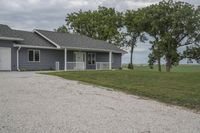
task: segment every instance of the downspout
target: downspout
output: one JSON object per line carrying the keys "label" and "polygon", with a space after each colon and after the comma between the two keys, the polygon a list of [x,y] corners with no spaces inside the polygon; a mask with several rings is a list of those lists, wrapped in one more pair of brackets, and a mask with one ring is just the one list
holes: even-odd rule
{"label": "downspout", "polygon": [[17,71],[20,71],[19,66],[19,52],[21,48],[22,47],[18,47],[17,52]]}

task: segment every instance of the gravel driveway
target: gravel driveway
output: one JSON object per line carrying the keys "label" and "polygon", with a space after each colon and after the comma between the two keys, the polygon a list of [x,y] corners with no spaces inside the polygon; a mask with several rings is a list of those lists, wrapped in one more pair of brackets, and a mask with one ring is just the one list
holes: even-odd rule
{"label": "gravel driveway", "polygon": [[75,81],[66,80],[56,77],[37,74],[30,72],[0,72],[0,133],[76,133],[78,132],[83,133],[142,133],[199,133],[200,131],[200,114],[179,107],[171,106],[154,101],[140,98],[139,97],[105,89],[85,84],[81,84]]}

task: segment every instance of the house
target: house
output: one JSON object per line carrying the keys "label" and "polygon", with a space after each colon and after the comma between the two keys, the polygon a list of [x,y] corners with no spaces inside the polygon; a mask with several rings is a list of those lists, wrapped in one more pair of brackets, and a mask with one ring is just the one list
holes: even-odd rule
{"label": "house", "polygon": [[120,49],[115,46],[104,41],[94,39],[81,35],[66,33],[60,33],[51,31],[39,30],[37,29],[32,32],[26,31],[16,30],[12,29],[6,25],[0,24],[0,70],[10,70],[14,71],[27,70],[74,70],[97,69],[95,70],[104,69],[116,69],[121,67],[122,54],[126,53],[125,51]]}

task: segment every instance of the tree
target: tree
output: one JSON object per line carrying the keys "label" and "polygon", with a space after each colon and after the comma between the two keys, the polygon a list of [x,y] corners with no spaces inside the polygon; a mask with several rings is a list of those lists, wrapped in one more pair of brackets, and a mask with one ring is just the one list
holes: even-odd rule
{"label": "tree", "polygon": [[86,11],[84,12],[80,10],[78,13],[74,12],[75,13],[68,14],[66,18],[67,26],[76,33],[88,36],[95,39],[104,40],[108,42],[116,45],[119,46],[121,41],[120,42],[121,36],[119,30],[122,26],[122,20],[121,13],[114,10],[116,9],[113,8],[99,7],[98,10],[90,11],[92,10]]}
{"label": "tree", "polygon": [[54,29],[54,31],[64,33],[69,33],[67,27],[64,25],[61,26],[56,29]]}
{"label": "tree", "polygon": [[184,55],[183,53],[184,58],[190,59],[190,60],[194,59],[196,62],[200,64],[200,46],[196,46],[198,47],[187,47],[186,51],[184,51]]}
{"label": "tree", "polygon": [[144,17],[145,25],[145,31],[155,38],[155,41],[153,41],[152,46],[153,52],[157,52],[158,54],[153,53],[152,55],[158,57],[157,60],[161,57],[165,57],[164,58],[166,62],[166,72],[170,72],[172,65],[176,65],[178,64],[180,59],[181,59],[181,54],[182,53],[178,52],[178,48],[188,46],[199,42],[200,38],[200,7],[196,8],[192,5],[188,3],[182,2],[173,2],[173,0],[168,0],[170,1],[163,1],[158,4],[152,5],[148,7],[142,9]]}
{"label": "tree", "polygon": [[154,65],[155,61],[156,63],[156,58],[154,57],[156,57],[153,52],[148,55],[149,59],[148,62],[150,69],[153,69]]}
{"label": "tree", "polygon": [[142,34],[142,30],[140,21],[138,21],[140,17],[141,17],[140,12],[132,10],[127,10],[125,14],[124,15],[123,24],[126,31],[123,33],[124,37],[124,44],[126,44],[126,47],[130,47],[131,51],[130,49],[130,64],[128,66],[129,69],[133,69],[134,68],[133,65],[133,53],[135,46],[136,48],[136,43],[139,38],[142,41],[144,41],[145,37],[144,38],[144,34]]}
{"label": "tree", "polygon": [[166,14],[169,10],[170,7],[166,6],[166,7],[161,6],[157,4],[153,5],[151,5],[147,7],[143,8],[139,10],[141,13],[141,17],[142,15],[140,22],[144,25],[142,26],[144,31],[149,34],[152,39],[150,42],[151,46],[152,45],[151,49],[152,53],[149,54],[149,65],[151,69],[156,61],[157,61],[158,65],[158,71],[161,71],[161,58],[163,57],[163,53],[161,52],[160,43],[161,39],[161,35],[165,33],[166,32],[166,28],[164,25],[166,24],[167,26],[166,20],[167,22]]}

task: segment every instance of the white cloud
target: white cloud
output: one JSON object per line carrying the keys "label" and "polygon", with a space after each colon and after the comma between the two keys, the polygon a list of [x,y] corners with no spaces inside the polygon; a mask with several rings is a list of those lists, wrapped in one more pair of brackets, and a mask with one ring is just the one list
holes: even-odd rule
{"label": "white cloud", "polygon": [[72,0],[74,1],[70,1],[69,4],[70,6],[75,7],[87,6],[89,4],[88,1],[84,0]]}
{"label": "white cloud", "polygon": [[41,1],[39,0],[29,0],[27,1],[31,4],[37,4]]}

